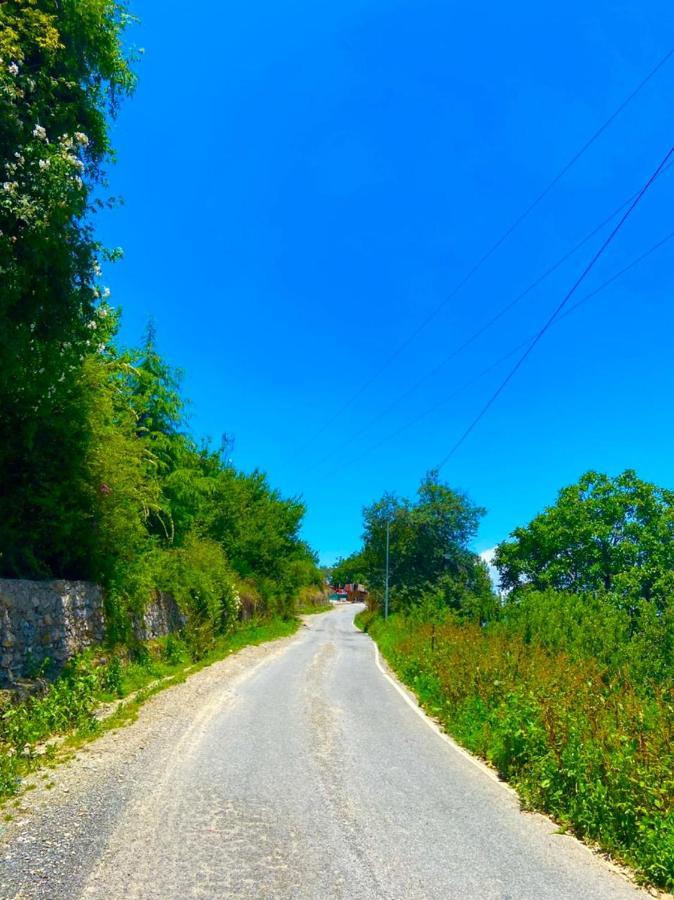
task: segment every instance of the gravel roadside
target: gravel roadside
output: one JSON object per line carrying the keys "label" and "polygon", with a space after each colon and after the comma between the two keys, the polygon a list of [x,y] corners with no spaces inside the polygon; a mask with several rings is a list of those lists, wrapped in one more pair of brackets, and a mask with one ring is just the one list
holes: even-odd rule
{"label": "gravel roadside", "polygon": [[16,799],[5,803],[1,813],[14,817],[0,826],[0,900],[27,900],[31,898],[78,898],[92,866],[99,856],[120,814],[134,798],[136,787],[145,783],[150,759],[154,771],[165,769],[174,755],[174,747],[210,712],[232,701],[237,684],[256,670],[258,666],[283,653],[295,639],[294,635],[267,643],[248,647],[191,675],[184,683],[169,687],[150,698],[139,710],[137,720],[124,727],[109,732],[78,750],[70,760],[54,768],[40,770],[25,781],[26,790]]}

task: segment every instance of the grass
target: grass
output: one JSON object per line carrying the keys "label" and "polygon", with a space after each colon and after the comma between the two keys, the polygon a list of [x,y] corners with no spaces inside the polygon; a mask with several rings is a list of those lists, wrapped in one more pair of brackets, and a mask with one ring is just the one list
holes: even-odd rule
{"label": "grass", "polygon": [[357,624],[372,635],[390,666],[416,694],[422,706],[463,746],[488,762],[517,789],[525,807],[550,814],[561,826],[633,868],[640,880],[670,890],[674,889],[674,695],[670,684],[638,684],[622,671],[612,671],[591,658],[577,660],[528,642],[517,635],[450,621],[434,625],[394,614],[387,622],[367,612],[357,616]]}
{"label": "grass", "polygon": [[[91,651],[73,660],[43,696],[36,696],[20,704],[7,703],[0,708],[0,801],[17,794],[25,777],[39,768],[58,762],[56,740],[60,739],[60,756],[111,729],[118,728],[135,720],[139,707],[159,691],[185,680],[190,675],[244,648],[291,635],[299,628],[298,619],[278,619],[243,624],[230,633],[217,638],[196,654],[182,638],[171,635],[141,647],[132,659],[126,651]],[[96,715],[102,704],[121,701],[111,715],[102,720]]]}
{"label": "grass", "polygon": [[311,615],[329,612],[334,608],[332,603],[328,602],[329,603],[316,605],[317,604],[306,604],[298,606],[296,613],[298,615]]}

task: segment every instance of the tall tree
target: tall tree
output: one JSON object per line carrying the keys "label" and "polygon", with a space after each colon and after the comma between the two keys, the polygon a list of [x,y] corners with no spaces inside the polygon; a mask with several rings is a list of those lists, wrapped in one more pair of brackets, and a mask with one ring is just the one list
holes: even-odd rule
{"label": "tall tree", "polygon": [[466,610],[479,595],[486,604],[492,600],[492,594],[484,566],[476,555],[469,550],[468,544],[474,535],[484,510],[472,503],[467,496],[440,481],[436,472],[432,471],[421,481],[415,501],[411,501],[389,494],[364,510],[364,530],[361,563],[365,567],[368,585],[380,593],[384,584],[386,527],[388,521],[390,532],[390,586],[395,605],[410,606],[420,601],[422,595],[432,591],[441,605]]}

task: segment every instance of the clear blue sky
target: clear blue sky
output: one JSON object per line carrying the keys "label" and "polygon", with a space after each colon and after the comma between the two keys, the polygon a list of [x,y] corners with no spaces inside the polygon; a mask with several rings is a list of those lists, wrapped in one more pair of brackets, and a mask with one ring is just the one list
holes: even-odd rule
{"label": "clear blue sky", "polygon": [[[670,47],[674,23],[672,3],[609,2],[448,4],[445,0],[361,0],[222,3],[208,0],[191,7],[169,0],[137,0],[133,10],[143,19],[131,38],[144,49],[138,92],[112,128],[119,163],[110,171],[112,192],[125,196],[125,206],[102,219],[99,232],[106,243],[125,248],[125,259],[105,273],[116,303],[124,308],[123,340],[137,342],[149,315],[155,319],[164,356],[185,370],[185,391],[193,402],[192,426],[199,435],[235,435],[234,461],[243,468],[263,467],[283,493],[301,494],[309,507],[304,534],[327,562],[358,547],[362,507],[388,489],[410,495],[424,472],[443,456],[508,369],[505,365],[470,385],[471,379],[541,326],[598,244],[599,235],[476,342],[374,425],[372,419],[640,187],[673,142],[674,59],[665,67],[537,209],[411,346],[340,416],[341,407],[435,306]],[[443,471],[443,476],[488,509],[475,549],[484,551],[553,500],[557,490],[591,467],[615,473],[628,466],[662,485],[674,486],[673,241],[550,331],[493,409]],[[647,197],[579,294],[584,295],[674,228],[674,166]],[[445,404],[368,455],[364,452],[445,398]]]}

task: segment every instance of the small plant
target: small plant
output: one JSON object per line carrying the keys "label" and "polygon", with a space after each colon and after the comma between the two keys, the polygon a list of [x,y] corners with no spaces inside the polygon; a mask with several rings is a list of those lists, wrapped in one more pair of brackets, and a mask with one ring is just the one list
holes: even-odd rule
{"label": "small plant", "polygon": [[113,655],[107,663],[98,671],[99,685],[102,692],[118,696],[122,696],[122,665],[118,656]]}
{"label": "small plant", "polygon": [[187,656],[187,648],[184,641],[173,634],[169,634],[164,643],[162,649],[162,659],[169,665],[174,666],[184,662]]}

